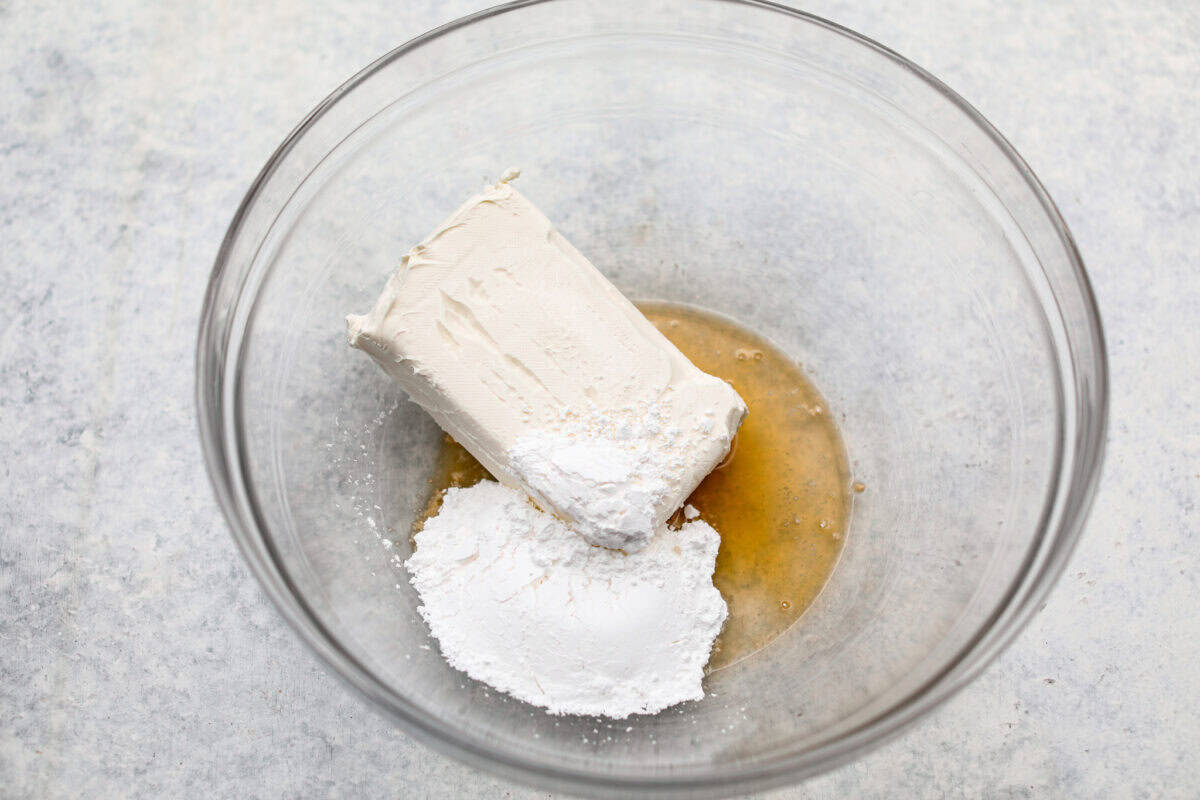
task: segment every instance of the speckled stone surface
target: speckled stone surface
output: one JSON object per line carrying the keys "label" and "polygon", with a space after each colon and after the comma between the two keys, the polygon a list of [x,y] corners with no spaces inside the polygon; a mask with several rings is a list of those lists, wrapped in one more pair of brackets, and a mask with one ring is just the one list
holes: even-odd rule
{"label": "speckled stone surface", "polygon": [[[208,488],[197,443],[192,398],[193,339],[209,269],[228,219],[257,170],[288,130],[330,90],[376,55],[424,30],[482,6],[475,2],[198,4],[178,2],[55,4],[0,0],[0,462],[6,490],[0,494],[0,796],[547,797],[455,763],[417,744],[341,688],[283,624],[243,565]],[[819,0],[808,9],[872,36],[915,60],[956,88],[1006,134],[1039,174],[1071,224],[1094,281],[1108,331],[1113,387],[1109,457],[1090,525],[1065,577],[1034,624],[978,681],[905,735],[850,766],[770,797],[1193,797],[1200,782],[1200,605],[1200,334],[1200,8],[1191,2],[850,2]]]}

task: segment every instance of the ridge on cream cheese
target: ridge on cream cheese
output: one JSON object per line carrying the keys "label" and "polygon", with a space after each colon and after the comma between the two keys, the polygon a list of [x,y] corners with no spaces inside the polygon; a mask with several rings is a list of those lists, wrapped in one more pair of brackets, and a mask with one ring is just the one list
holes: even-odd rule
{"label": "ridge on cream cheese", "polygon": [[439,424],[502,483],[527,493],[538,505],[564,520],[594,545],[639,551],[725,455],[747,408],[731,385],[696,368],[580,253],[557,232],[547,218],[509,183],[517,174],[511,170],[498,182],[472,197],[406,255],[369,314],[347,317],[350,344],[369,353]]}

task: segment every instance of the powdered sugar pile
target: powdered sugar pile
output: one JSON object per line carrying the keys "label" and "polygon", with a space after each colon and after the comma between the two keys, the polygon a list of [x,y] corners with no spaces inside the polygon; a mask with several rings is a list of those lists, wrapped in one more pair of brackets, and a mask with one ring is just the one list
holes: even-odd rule
{"label": "powdered sugar pile", "polygon": [[[419,608],[449,663],[472,677],[553,713],[599,715],[620,718],[636,713],[654,713],[679,702],[703,698],[701,682],[712,644],[726,617],[727,606],[711,580],[720,538],[704,521],[689,521],[676,531],[661,525],[644,549],[632,554],[593,546],[558,519],[537,509],[520,492],[489,481],[464,489],[448,489],[440,512],[416,535],[416,553],[405,563],[424,604]],[[599,485],[624,475],[627,464],[614,454],[597,451],[595,442],[585,442],[580,452],[554,450],[555,463],[575,469],[586,459]]]}

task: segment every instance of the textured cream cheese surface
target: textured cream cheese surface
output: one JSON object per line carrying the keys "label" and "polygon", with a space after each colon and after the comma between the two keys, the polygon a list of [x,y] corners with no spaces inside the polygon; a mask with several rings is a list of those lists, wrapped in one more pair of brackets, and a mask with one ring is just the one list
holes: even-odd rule
{"label": "textured cream cheese surface", "polygon": [[370,313],[348,317],[349,343],[369,353],[450,434],[504,484],[527,493],[539,506],[561,518],[594,545],[639,551],[726,454],[747,407],[729,384],[694,367],[511,183],[513,171],[470,199],[405,256]]}

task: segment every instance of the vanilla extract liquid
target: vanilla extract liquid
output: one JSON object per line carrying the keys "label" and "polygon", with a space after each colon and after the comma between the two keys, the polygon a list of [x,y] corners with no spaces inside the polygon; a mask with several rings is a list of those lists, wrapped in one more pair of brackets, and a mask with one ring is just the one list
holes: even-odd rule
{"label": "vanilla extract liquid", "polygon": [[[843,444],[831,413],[798,364],[761,337],[723,317],[684,306],[658,302],[637,304],[641,312],[701,370],[729,381],[750,409],[724,462],[705,478],[688,500],[722,537],[713,580],[729,606],[729,617],[713,648],[708,671],[728,666],[758,651],[788,629],[816,598],[832,572],[842,548],[850,511],[850,478]],[[462,447],[445,435],[430,484],[429,500],[413,527],[416,531],[437,511],[447,488],[469,486],[492,476]],[[681,512],[671,523],[682,522]]]}

